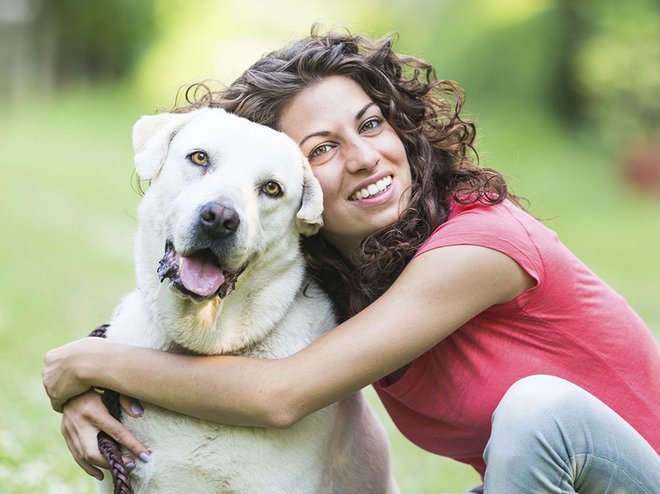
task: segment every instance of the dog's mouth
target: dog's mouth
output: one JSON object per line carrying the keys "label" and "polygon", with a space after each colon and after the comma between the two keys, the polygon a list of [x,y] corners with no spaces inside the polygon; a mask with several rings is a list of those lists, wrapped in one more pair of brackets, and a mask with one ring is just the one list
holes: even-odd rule
{"label": "dog's mouth", "polygon": [[223,300],[234,289],[238,277],[245,267],[240,268],[237,272],[230,272],[223,269],[214,253],[209,249],[202,249],[183,256],[176,251],[172,242],[166,241],[164,257],[159,261],[158,274],[161,282],[166,278],[170,278],[172,287],[196,300],[207,300],[216,296]]}

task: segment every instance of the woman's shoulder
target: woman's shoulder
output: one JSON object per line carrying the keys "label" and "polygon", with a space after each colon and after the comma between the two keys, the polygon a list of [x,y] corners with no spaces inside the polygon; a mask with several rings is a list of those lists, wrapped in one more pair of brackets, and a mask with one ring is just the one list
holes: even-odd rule
{"label": "woman's shoulder", "polygon": [[545,243],[543,236],[551,237],[555,234],[543,226],[539,221],[509,200],[494,204],[473,203],[465,204],[455,202],[451,203],[451,211],[446,222],[438,226],[417,251],[416,256],[437,248],[458,245],[471,245],[485,247],[503,253],[514,260],[538,281],[543,273],[542,248],[537,245]]}
{"label": "woman's shoulder", "polygon": [[477,202],[469,204],[452,202],[450,213],[446,222],[438,226],[420,248],[418,254],[426,250],[445,245],[472,244],[491,247],[501,243],[514,245],[520,248],[533,248],[534,244],[532,240],[535,231],[540,229],[546,230],[539,221],[509,200],[494,204],[485,204]]}

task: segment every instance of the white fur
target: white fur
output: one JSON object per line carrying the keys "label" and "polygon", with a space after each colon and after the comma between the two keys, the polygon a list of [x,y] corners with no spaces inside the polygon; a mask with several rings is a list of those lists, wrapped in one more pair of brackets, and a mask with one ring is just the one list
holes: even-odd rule
{"label": "white fur", "polygon": [[[202,354],[234,353],[269,358],[291,355],[334,326],[331,305],[321,290],[307,279],[299,245],[299,234],[314,234],[321,225],[322,200],[320,187],[295,143],[282,134],[213,108],[186,113],[142,117],[134,127],[135,162],[139,176],[153,180],[139,207],[139,225],[136,243],[137,288],[116,309],[107,338],[134,345]],[[139,464],[130,475],[136,493],[305,493],[398,493],[389,469],[389,453],[385,433],[359,392],[311,415],[286,430],[219,425],[180,415],[146,403],[142,418],[123,418],[128,428],[152,451],[150,462]],[[195,301],[171,288],[169,279],[161,283],[156,272],[168,238],[179,252],[189,246],[199,206],[220,199],[233,206],[242,220],[222,259],[223,266],[231,270],[248,263],[235,288],[224,300]],[[258,192],[261,183],[275,179],[284,189],[283,197],[273,198]],[[185,157],[194,150],[205,150],[211,164],[204,170]],[[111,489],[106,480],[101,489]]]}

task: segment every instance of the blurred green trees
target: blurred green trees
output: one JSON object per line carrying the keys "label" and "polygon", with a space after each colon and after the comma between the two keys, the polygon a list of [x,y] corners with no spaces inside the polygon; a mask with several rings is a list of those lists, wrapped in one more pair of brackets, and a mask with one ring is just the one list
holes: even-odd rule
{"label": "blurred green trees", "polygon": [[[399,49],[426,57],[438,65],[439,76],[458,80],[483,104],[522,109],[539,104],[568,123],[579,125],[589,124],[613,134],[625,131],[656,136],[660,130],[660,2],[653,0],[474,0],[465,3],[445,0],[365,0],[357,4],[348,0],[338,0],[331,6],[320,0],[309,0],[304,8],[292,0],[267,1],[205,0],[191,4],[174,0],[56,0],[0,0],[0,62],[9,65],[0,75],[0,86],[56,84],[62,81],[135,78],[137,66],[154,76],[142,79],[141,84],[153,86],[174,78],[168,88],[192,82],[188,77],[232,78],[265,50],[306,33],[310,23],[319,18],[319,12],[343,19],[336,24],[377,35],[392,31],[402,34]],[[23,69],[23,76],[17,80],[15,68]],[[30,58],[35,66],[24,69]],[[242,66],[226,70],[229,63]]]}
{"label": "blurred green trees", "polygon": [[37,30],[47,26],[53,26],[55,33],[53,40],[55,44],[53,55],[56,61],[56,73],[58,79],[120,77],[126,76],[139,60],[145,49],[154,38],[154,0],[104,0],[100,2],[85,0],[58,0],[44,2],[35,25]]}
{"label": "blurred green trees", "polygon": [[568,8],[573,11],[582,31],[580,42],[571,61],[578,89],[586,100],[585,114],[590,120],[611,126],[618,130],[625,129],[647,135],[658,137],[660,130],[660,3],[656,0],[631,0],[624,2],[613,0],[584,0],[577,2],[564,1]]}
{"label": "blurred green trees", "polygon": [[0,0],[0,103],[4,99],[12,100],[42,92],[49,92],[67,82],[112,79],[116,80],[128,76],[154,38],[154,0],[105,0],[101,1],[83,0]]}
{"label": "blurred green trees", "polygon": [[498,2],[475,0],[468,2],[440,2],[414,0],[409,5],[423,13],[426,22],[400,23],[401,43],[409,51],[422,52],[436,64],[440,76],[459,80],[478,101],[478,108],[484,105],[512,108],[539,105],[565,122],[577,125],[589,125],[601,130],[614,129],[618,132],[648,132],[656,135],[660,128],[660,3],[656,0],[569,0],[535,1],[509,0]]}

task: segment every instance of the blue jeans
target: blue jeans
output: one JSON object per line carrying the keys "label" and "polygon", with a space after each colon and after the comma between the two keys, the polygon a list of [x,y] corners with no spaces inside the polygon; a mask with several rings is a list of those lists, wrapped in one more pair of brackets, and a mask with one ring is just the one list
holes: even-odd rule
{"label": "blue jeans", "polygon": [[502,399],[492,417],[492,434],[483,455],[487,466],[484,481],[485,494],[562,493],[601,494],[613,493],[660,494],[660,457],[638,432],[606,405],[585,390],[563,379],[545,375],[536,375],[524,378],[512,385]]}

